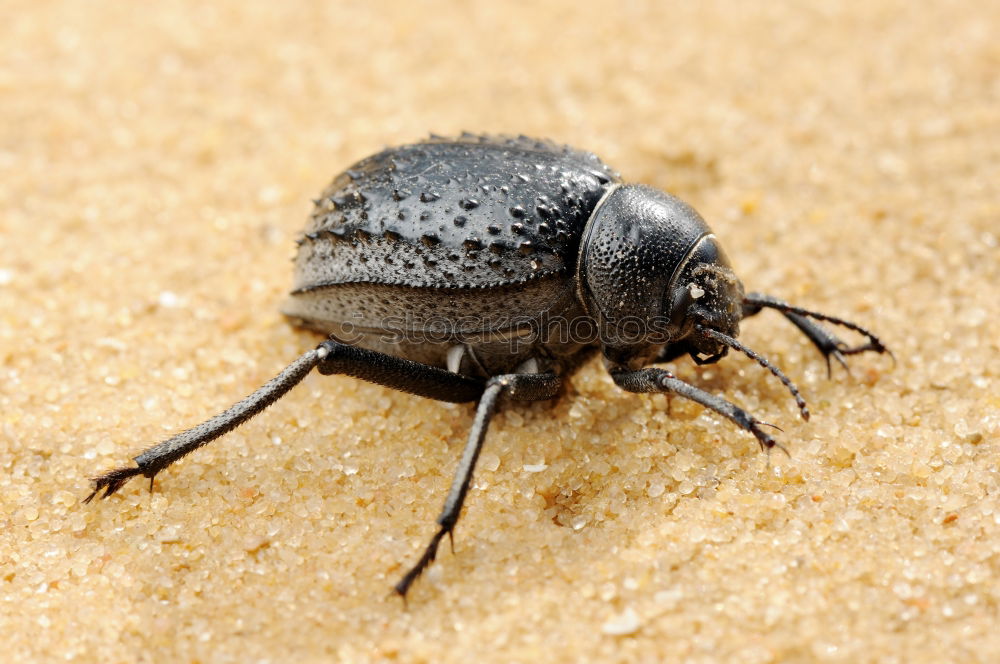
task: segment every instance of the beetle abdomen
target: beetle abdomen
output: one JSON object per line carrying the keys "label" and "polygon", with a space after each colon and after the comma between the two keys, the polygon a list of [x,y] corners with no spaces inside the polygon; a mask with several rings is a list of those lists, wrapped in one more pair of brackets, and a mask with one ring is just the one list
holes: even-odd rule
{"label": "beetle abdomen", "polygon": [[546,329],[564,321],[578,319],[583,313],[568,280],[558,275],[491,289],[487,301],[481,289],[438,289],[367,283],[339,284],[298,293],[285,304],[283,311],[294,323],[332,337],[339,341],[442,368],[447,366],[447,352],[456,346],[464,346],[471,351],[461,371],[484,378],[514,370],[522,361],[538,355],[553,356],[573,355],[580,349],[563,328]]}
{"label": "beetle abdomen", "polygon": [[433,138],[423,143],[388,149],[359,162],[333,180],[318,200],[297,254],[293,295],[337,284],[374,283],[436,288],[478,288],[514,284],[574,269],[581,233],[600,196],[619,177],[594,155],[543,141],[521,138],[498,138],[468,135],[455,139]]}

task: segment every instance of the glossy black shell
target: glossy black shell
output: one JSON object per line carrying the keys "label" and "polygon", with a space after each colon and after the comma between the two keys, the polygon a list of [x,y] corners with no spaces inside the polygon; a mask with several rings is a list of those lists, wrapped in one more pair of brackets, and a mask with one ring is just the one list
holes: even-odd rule
{"label": "glossy black shell", "polygon": [[388,149],[359,162],[340,175],[322,192],[298,248],[292,295],[282,310],[296,323],[353,344],[437,366],[448,366],[447,351],[459,343],[469,349],[460,365],[461,372],[485,376],[514,369],[523,360],[541,357],[562,365],[581,348],[573,344],[529,344],[512,350],[511,340],[524,335],[532,320],[545,316],[572,319],[585,315],[576,296],[575,273],[582,234],[598,202],[620,179],[593,154],[535,139],[465,135],[455,139],[432,138],[422,143]]}
{"label": "glossy black shell", "polygon": [[422,143],[388,149],[358,162],[333,180],[318,201],[296,258],[295,293],[337,284],[360,282],[434,288],[484,288],[520,283],[570,269],[575,263],[582,230],[600,197],[618,177],[594,155],[544,141],[525,138],[503,138],[466,135],[456,139],[435,138]]}

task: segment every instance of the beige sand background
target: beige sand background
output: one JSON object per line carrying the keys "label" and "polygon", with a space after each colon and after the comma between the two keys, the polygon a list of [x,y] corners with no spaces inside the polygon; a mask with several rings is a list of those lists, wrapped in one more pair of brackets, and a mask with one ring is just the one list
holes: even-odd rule
{"label": "beige sand background", "polygon": [[[7,0],[0,30],[0,624],[4,661],[176,662],[566,662],[585,661],[894,662],[997,661],[1000,554],[1000,296],[1000,46],[997,2],[710,3],[593,3],[46,2]],[[277,311],[289,284],[293,242],[316,194],[338,170],[383,146],[465,129],[544,136],[596,151],[628,178],[675,191],[710,219],[747,285],[872,326],[891,345],[899,361],[864,356],[828,381],[823,362],[802,336],[774,313],[748,321],[741,337],[796,378],[813,407],[813,421],[802,423],[779,383],[741,357],[705,369],[678,361],[676,372],[782,426],[791,457],[760,455],[753,439],[688,402],[619,392],[595,360],[574,376],[561,400],[509,410],[495,421],[455,544],[413,590],[408,611],[388,591],[429,537],[470,422],[471,406],[434,403],[347,379],[313,376],[270,412],[162,474],[152,495],[137,481],[110,500],[84,507],[88,476],[126,461],[141,448],[230,405],[317,341],[288,327]]]}

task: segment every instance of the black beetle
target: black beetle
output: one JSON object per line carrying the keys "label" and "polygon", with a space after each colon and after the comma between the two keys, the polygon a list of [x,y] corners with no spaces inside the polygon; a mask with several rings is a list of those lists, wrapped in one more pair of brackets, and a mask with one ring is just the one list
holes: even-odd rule
{"label": "black beetle", "polygon": [[[216,417],[150,448],[134,458],[138,466],[115,469],[95,478],[87,503],[103,490],[106,498],[137,474],[151,478],[186,454],[235,428],[285,394],[316,367],[323,374],[344,374],[428,398],[456,402],[479,401],[471,430],[433,537],[422,556],[394,587],[401,597],[434,558],[441,539],[455,528],[491,418],[502,397],[526,402],[554,398],[566,376],[598,349],[615,384],[629,392],[670,392],[699,403],[753,434],[764,450],[777,445],[758,420],[735,405],[649,365],[688,355],[698,364],[718,362],[732,347],[771,371],[792,393],[805,420],[810,415],[796,387],[779,369],[737,341],[740,321],[768,307],[783,313],[829,360],[867,351],[889,352],[876,336],[857,325],[744,290],[715,236],[697,212],[679,199],[647,186],[626,184],[595,155],[527,137],[507,138],[465,134],[455,139],[435,137],[417,144],[388,149],[357,163],[335,179],[318,200],[295,259],[295,286],[284,312],[295,322],[329,336],[252,394]],[[854,330],[868,339],[863,345],[849,346],[815,321],[824,321]]]}

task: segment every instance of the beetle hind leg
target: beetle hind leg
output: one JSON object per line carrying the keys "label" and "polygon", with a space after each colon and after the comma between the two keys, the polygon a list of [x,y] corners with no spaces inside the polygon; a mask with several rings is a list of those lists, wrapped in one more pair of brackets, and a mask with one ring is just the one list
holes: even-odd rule
{"label": "beetle hind leg", "polygon": [[276,376],[245,398],[214,417],[149,448],[134,458],[137,466],[114,469],[92,479],[94,490],[83,502],[88,504],[103,490],[102,498],[106,498],[118,491],[128,480],[137,475],[142,474],[150,479],[150,488],[156,474],[182,457],[234,429],[275,402],[300,382],[325,357],[322,345],[299,357]]}
{"label": "beetle hind leg", "polygon": [[316,367],[321,374],[344,374],[427,398],[453,402],[474,401],[483,391],[483,381],[455,374],[439,368],[340,343],[328,339],[298,358],[274,378],[228,409],[206,421],[147,449],[133,459],[138,466],[113,469],[92,479],[94,490],[83,502],[88,503],[103,492],[102,499],[116,493],[130,478],[141,474],[150,479],[150,487],[156,474],[186,455],[231,431],[268,407],[297,385]]}
{"label": "beetle hind leg", "polygon": [[533,401],[546,400],[556,396],[562,381],[555,373],[539,374],[510,374],[493,377],[487,382],[479,401],[471,430],[442,510],[437,520],[439,528],[425,549],[419,560],[400,580],[394,588],[395,592],[405,600],[406,594],[414,582],[435,559],[439,544],[446,534],[451,538],[471,483],[475,465],[479,457],[490,421],[498,409],[501,397],[522,401]]}

